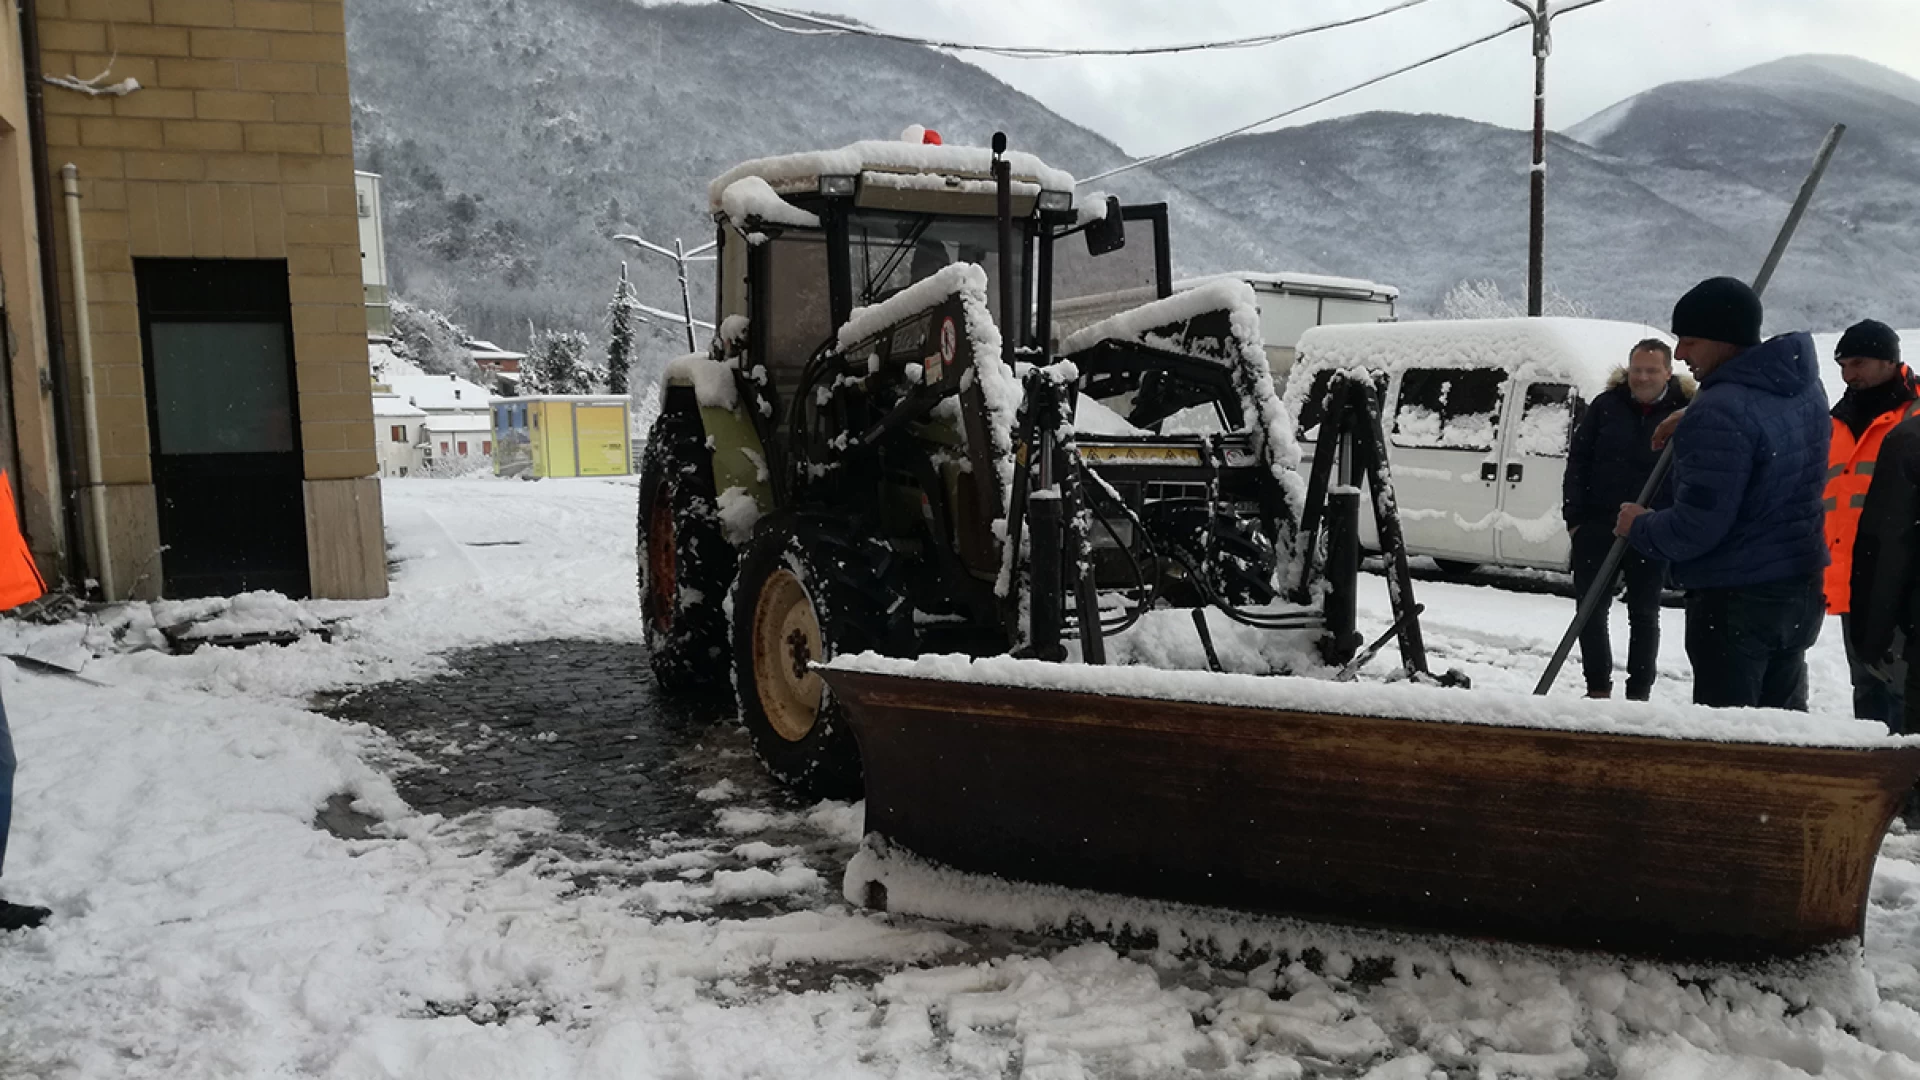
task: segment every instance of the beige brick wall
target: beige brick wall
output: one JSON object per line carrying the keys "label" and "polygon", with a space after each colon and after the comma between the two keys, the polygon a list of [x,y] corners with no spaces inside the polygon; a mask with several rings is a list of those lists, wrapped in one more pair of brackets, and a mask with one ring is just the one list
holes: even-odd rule
{"label": "beige brick wall", "polygon": [[[55,88],[46,91],[50,165],[77,164],[82,179],[83,221],[101,411],[112,425],[103,434],[105,471],[110,485],[151,482],[133,260],[141,257],[284,258],[289,264],[305,470],[309,481],[365,477],[377,471],[364,338],[366,322],[354,194],[342,0],[39,0],[42,64],[48,74],[139,79],[143,89],[123,97],[94,97]],[[70,276],[65,235],[60,236],[63,280]]]}

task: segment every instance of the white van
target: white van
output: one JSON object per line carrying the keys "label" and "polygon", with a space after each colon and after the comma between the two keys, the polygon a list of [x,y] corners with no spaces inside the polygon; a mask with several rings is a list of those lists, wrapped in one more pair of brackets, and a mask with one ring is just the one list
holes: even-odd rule
{"label": "white van", "polygon": [[[1276,383],[1283,381],[1294,361],[1297,342],[1304,331],[1319,325],[1390,322],[1396,318],[1397,287],[1364,280],[1294,272],[1239,271],[1174,282],[1172,287],[1177,293],[1220,280],[1245,281],[1254,291],[1260,315],[1262,337]],[[1102,293],[1056,301],[1053,311],[1055,341],[1062,341],[1073,332],[1154,298],[1148,291]]]}
{"label": "white van", "polygon": [[[1333,370],[1366,371],[1383,393],[1383,426],[1408,554],[1430,556],[1450,571],[1491,564],[1561,570],[1568,568],[1569,543],[1560,511],[1565,460],[1571,433],[1587,402],[1606,388],[1610,377],[1626,365],[1632,346],[1650,337],[1671,343],[1671,337],[1647,325],[1568,317],[1460,320],[1317,327],[1304,332],[1285,390],[1286,407],[1296,420],[1303,448],[1311,461],[1319,425],[1318,406]],[[1364,509],[1363,541],[1378,545],[1370,509]]]}

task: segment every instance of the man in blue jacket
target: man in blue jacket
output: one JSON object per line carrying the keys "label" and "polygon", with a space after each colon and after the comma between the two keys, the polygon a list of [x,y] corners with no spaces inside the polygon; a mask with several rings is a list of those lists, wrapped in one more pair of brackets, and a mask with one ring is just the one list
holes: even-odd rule
{"label": "man in blue jacket", "polygon": [[1694,702],[1705,705],[1807,709],[1806,651],[1817,639],[1825,613],[1823,571],[1827,561],[1822,500],[1831,430],[1813,339],[1803,332],[1761,341],[1762,306],[1757,295],[1743,282],[1725,277],[1703,281],[1676,303],[1672,321],[1677,357],[1690,365],[1700,388],[1674,434],[1674,505],[1658,512],[1631,503],[1622,507],[1614,530],[1646,558],[1670,561],[1675,582],[1688,590],[1686,644],[1694,675]]}

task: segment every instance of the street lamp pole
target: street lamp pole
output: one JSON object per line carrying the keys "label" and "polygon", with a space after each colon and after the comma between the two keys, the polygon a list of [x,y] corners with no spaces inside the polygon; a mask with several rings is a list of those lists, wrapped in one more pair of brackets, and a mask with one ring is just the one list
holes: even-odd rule
{"label": "street lamp pole", "polygon": [[691,307],[690,288],[687,264],[694,261],[707,261],[702,257],[717,245],[717,241],[711,241],[691,250],[686,250],[681,239],[676,238],[671,249],[651,242],[634,235],[616,235],[613,239],[673,260],[676,264],[683,305],[683,319],[686,331],[688,352],[698,352],[698,346],[695,336],[695,325],[705,325],[694,318]]}
{"label": "street lamp pole", "polygon": [[1543,278],[1546,122],[1546,74],[1547,58],[1551,51],[1550,16],[1547,0],[1535,0],[1531,6],[1524,0],[1507,0],[1525,14],[1531,24],[1535,65],[1532,158],[1530,171],[1529,254],[1527,293],[1528,316],[1539,317],[1543,310]]}

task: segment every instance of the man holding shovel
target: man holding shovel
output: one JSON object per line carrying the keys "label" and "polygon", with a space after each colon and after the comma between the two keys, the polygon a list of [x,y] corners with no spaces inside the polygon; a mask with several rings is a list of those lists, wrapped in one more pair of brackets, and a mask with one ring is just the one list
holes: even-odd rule
{"label": "man holding shovel", "polygon": [[1761,340],[1762,306],[1752,287],[1724,276],[1702,282],[1680,299],[1672,313],[1675,353],[1699,379],[1699,391],[1674,435],[1674,505],[1656,512],[1632,502],[1621,507],[1614,531],[1644,557],[1671,562],[1674,581],[1688,590],[1686,644],[1693,671],[1695,704],[1807,709],[1806,651],[1818,637],[1825,611],[1823,571],[1827,561],[1822,500],[1831,431],[1814,344],[1805,332]]}

